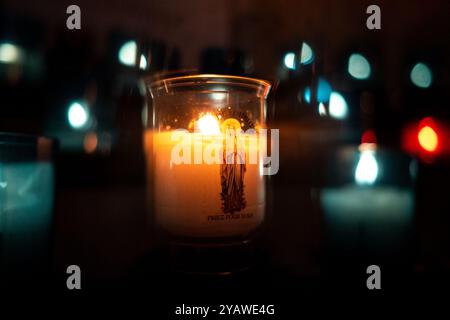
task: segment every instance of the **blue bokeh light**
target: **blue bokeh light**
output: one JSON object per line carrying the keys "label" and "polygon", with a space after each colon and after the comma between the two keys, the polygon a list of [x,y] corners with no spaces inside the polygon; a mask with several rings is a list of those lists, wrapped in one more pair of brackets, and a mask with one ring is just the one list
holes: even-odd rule
{"label": "blue bokeh light", "polygon": [[[329,82],[322,78],[319,78],[317,86],[317,102],[320,103],[324,103],[329,101],[332,90],[330,85]],[[303,96],[304,100],[308,103],[311,103],[311,89],[310,87],[306,87],[304,91]]]}

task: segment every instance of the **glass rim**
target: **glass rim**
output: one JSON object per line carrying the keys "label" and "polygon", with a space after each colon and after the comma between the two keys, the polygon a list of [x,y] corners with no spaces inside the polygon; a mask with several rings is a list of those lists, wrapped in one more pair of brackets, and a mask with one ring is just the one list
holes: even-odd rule
{"label": "glass rim", "polygon": [[231,75],[211,74],[194,74],[192,75],[177,76],[154,80],[147,80],[148,85],[150,89],[154,89],[159,90],[164,88],[167,90],[167,86],[174,87],[181,86],[185,86],[204,83],[205,84],[209,84],[228,85],[226,84],[240,85],[246,87],[251,87],[256,89],[260,88],[264,88],[264,97],[269,93],[271,87],[271,83],[269,81],[255,78],[240,76]]}

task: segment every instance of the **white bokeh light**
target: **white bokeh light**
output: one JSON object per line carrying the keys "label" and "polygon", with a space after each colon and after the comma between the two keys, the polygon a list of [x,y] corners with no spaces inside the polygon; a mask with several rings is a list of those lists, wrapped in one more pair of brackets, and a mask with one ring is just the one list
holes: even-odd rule
{"label": "white bokeh light", "polygon": [[331,117],[342,120],[346,118],[348,113],[348,106],[346,101],[342,95],[337,92],[332,92],[330,96],[329,109],[329,113]]}
{"label": "white bokeh light", "polygon": [[284,57],[284,64],[286,68],[293,70],[295,69],[295,54],[292,52],[288,52]]}
{"label": "white bokeh light", "polygon": [[88,109],[79,102],[74,102],[70,104],[67,115],[70,126],[75,129],[81,129],[86,127],[89,121],[89,113]]}
{"label": "white bokeh light", "polygon": [[[136,57],[137,51],[137,45],[135,41],[129,41],[122,45],[122,46],[119,51],[118,57],[121,64],[129,66],[134,66],[135,64]],[[141,58],[141,64],[142,62],[142,56]],[[145,63],[146,65],[146,60]]]}
{"label": "white bokeh light", "polygon": [[140,69],[144,70],[146,69],[148,65],[146,57],[143,55],[141,55],[140,58],[140,66],[139,64]]}
{"label": "white bokeh light", "polygon": [[4,44],[0,44],[0,62],[5,63],[16,63],[20,61],[21,55],[20,49],[15,45],[10,43],[2,43]]}
{"label": "white bokeh light", "polygon": [[325,106],[323,103],[319,103],[318,108],[318,112],[320,116],[326,116],[327,114]]}
{"label": "white bokeh light", "polygon": [[365,150],[361,152],[360,156],[355,172],[355,180],[356,184],[361,185],[373,185],[378,177],[378,164],[376,159],[374,150]]}

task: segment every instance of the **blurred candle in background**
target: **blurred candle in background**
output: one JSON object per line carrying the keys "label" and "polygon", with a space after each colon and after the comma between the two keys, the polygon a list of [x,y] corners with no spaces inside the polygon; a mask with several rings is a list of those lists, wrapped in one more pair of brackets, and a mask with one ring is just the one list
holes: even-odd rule
{"label": "blurred candle in background", "polygon": [[408,179],[410,172],[410,164],[400,155],[384,150],[380,152],[375,144],[362,144],[359,149],[351,148],[344,149],[340,154],[341,158],[336,164],[336,170],[350,170],[353,174],[353,183],[348,175],[344,179],[345,183],[335,187],[327,187],[322,189],[320,195],[320,203],[323,211],[326,228],[328,244],[334,254],[341,254],[357,256],[364,256],[372,259],[391,257],[407,247],[412,228],[414,213],[414,192],[412,184]]}
{"label": "blurred candle in background", "polygon": [[52,215],[54,188],[54,171],[51,159],[54,147],[53,143],[50,139],[6,134],[2,134],[0,138],[2,142],[0,149],[0,259],[1,273],[0,278],[2,285],[12,285],[16,286],[21,282],[25,284],[30,280],[34,281],[43,276],[48,270],[50,259],[50,232],[52,224]]}

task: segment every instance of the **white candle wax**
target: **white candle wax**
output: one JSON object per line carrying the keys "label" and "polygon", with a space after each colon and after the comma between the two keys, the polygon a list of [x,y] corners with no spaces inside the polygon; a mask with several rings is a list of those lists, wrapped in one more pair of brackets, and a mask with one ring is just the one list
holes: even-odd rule
{"label": "white candle wax", "polygon": [[[231,237],[244,236],[255,230],[264,219],[265,199],[265,191],[264,180],[259,169],[260,163],[254,164],[229,164],[226,173],[222,164],[171,164],[171,151],[177,142],[171,140],[172,132],[155,133],[154,136],[150,131],[146,134],[147,146],[151,138],[153,142],[154,166],[155,209],[156,219],[161,226],[174,235],[199,238],[218,237]],[[243,192],[235,197],[236,203],[232,204],[237,210],[230,210],[224,202],[223,193],[228,193],[232,196],[233,183],[239,183],[240,180],[243,184]],[[230,189],[224,190],[223,181],[227,184]],[[204,142],[203,147],[207,147]]]}

